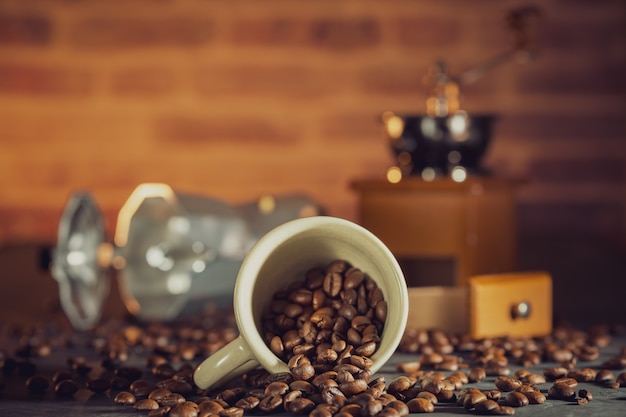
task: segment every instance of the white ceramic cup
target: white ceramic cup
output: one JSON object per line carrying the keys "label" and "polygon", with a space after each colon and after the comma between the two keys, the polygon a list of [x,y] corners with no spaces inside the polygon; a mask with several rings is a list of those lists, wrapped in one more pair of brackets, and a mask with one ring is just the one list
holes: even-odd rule
{"label": "white ceramic cup", "polygon": [[203,361],[194,371],[194,382],[202,389],[218,386],[237,376],[253,369],[260,365],[270,373],[289,372],[287,364],[275,355],[266,344],[261,333],[261,318],[276,291],[285,289],[290,282],[303,279],[307,270],[314,266],[325,266],[332,260],[343,259],[361,270],[376,282],[388,304],[388,312],[379,347],[372,357],[373,363],[372,372],[379,370],[396,350],[405,330],[408,312],[408,300],[406,283],[401,268],[391,251],[373,234],[361,226],[347,220],[326,216],[318,216],[298,219],[282,224],[261,237],[244,258],[236,280],[233,303],[236,321],[240,335],[234,340]]}

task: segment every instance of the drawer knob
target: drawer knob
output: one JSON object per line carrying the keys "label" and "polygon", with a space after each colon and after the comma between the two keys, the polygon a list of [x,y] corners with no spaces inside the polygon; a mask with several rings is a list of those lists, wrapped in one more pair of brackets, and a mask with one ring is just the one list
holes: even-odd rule
{"label": "drawer knob", "polygon": [[531,307],[530,303],[526,301],[521,301],[523,302],[516,303],[512,305],[510,313],[513,320],[521,319],[525,319],[529,317],[531,313]]}

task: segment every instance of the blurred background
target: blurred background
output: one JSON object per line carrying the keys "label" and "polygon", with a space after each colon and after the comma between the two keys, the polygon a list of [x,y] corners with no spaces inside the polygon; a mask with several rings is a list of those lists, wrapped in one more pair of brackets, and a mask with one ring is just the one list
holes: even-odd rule
{"label": "blurred background", "polygon": [[[60,215],[71,193],[89,189],[104,213],[109,237],[113,232],[118,211],[134,188],[142,182],[164,182],[179,190],[214,197],[233,204],[254,199],[263,194],[304,193],[319,202],[330,215],[359,221],[357,195],[350,185],[355,180],[383,178],[393,161],[381,121],[382,112],[424,113],[427,93],[421,79],[435,61],[444,60],[455,75],[510,49],[513,39],[504,22],[507,11],[527,3],[497,0],[286,1],[282,0],[213,2],[205,0],[0,0],[0,303],[4,306],[0,319],[38,317],[55,309],[56,283],[38,267],[38,247],[54,244]],[[586,322],[621,319],[626,282],[626,3],[621,0],[545,0],[534,3],[542,12],[537,34],[538,58],[525,64],[505,63],[462,90],[462,107],[470,114],[495,114],[498,120],[483,164],[494,176],[524,180],[515,193],[519,269],[547,269],[554,277],[556,314],[571,321]],[[113,299],[112,310],[121,306]]]}

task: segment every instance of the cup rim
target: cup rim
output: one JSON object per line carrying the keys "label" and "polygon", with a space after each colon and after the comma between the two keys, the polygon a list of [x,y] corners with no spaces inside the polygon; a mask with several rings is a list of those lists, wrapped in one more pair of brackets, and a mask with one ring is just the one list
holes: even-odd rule
{"label": "cup rim", "polygon": [[376,250],[380,250],[392,271],[394,278],[391,283],[391,290],[394,295],[393,303],[398,303],[394,310],[397,315],[387,318],[387,323],[392,319],[399,330],[395,334],[383,332],[385,350],[381,349],[383,344],[379,345],[378,349],[372,357],[374,361],[372,372],[378,371],[389,359],[397,348],[403,335],[408,316],[408,291],[403,273],[395,257],[389,249],[380,239],[367,229],[355,223],[345,219],[329,216],[314,216],[288,221],[275,228],[260,238],[250,250],[241,265],[235,285],[234,296],[235,317],[240,333],[247,342],[255,358],[266,370],[276,373],[289,371],[287,364],[275,355],[267,345],[255,322],[255,317],[253,309],[253,291],[259,271],[267,258],[277,248],[284,242],[317,227],[323,226],[337,232],[349,230],[361,239],[365,239],[369,245],[374,245]]}

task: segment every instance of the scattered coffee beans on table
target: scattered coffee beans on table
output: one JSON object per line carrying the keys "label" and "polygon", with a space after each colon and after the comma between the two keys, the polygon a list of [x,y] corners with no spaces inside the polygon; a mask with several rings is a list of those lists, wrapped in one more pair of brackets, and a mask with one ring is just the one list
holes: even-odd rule
{"label": "scattered coffee beans on table", "polygon": [[603,396],[594,395],[594,389],[621,389],[626,386],[626,349],[602,362],[598,361],[600,352],[620,329],[601,326],[582,331],[558,326],[551,335],[543,338],[492,338],[477,340],[436,330],[407,329],[398,350],[405,362],[393,364],[397,373],[392,376],[371,375],[372,356],[378,347],[386,319],[386,303],[375,283],[362,272],[342,261],[333,261],[323,269],[314,268],[301,280],[276,294],[263,317],[264,336],[271,350],[289,365],[290,372],[271,374],[257,368],[224,387],[203,391],[194,385],[192,377],[196,364],[238,336],[232,310],[211,309],[195,317],[169,323],[138,323],[133,320],[107,320],[92,331],[80,334],[45,324],[22,329],[0,324],[0,403],[6,399],[34,402],[81,402],[81,410],[89,410],[89,404],[94,398],[98,405],[111,404],[112,410],[146,416],[191,417],[241,417],[255,415],[288,413],[313,417],[403,417],[410,413],[430,413],[453,408],[460,413],[491,415],[512,415],[519,409],[550,402],[587,406]]}

